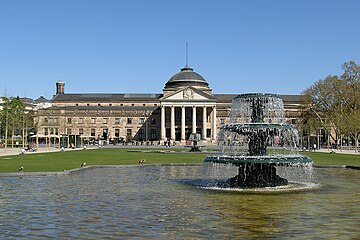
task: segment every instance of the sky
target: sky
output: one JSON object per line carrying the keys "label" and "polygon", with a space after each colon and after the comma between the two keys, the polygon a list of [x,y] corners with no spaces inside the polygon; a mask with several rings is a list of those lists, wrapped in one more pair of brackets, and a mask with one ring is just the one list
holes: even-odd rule
{"label": "sky", "polygon": [[329,75],[341,75],[343,62],[354,61],[360,65],[360,1],[356,0],[178,0],[12,0],[0,0],[0,95],[36,98],[43,96],[51,100],[56,91],[55,85],[58,80],[65,81],[65,93],[161,93],[166,82],[186,64],[186,43],[188,42],[188,64],[208,82],[214,93],[226,93],[237,94],[253,92],[262,92],[282,94],[299,94],[317,81]]}

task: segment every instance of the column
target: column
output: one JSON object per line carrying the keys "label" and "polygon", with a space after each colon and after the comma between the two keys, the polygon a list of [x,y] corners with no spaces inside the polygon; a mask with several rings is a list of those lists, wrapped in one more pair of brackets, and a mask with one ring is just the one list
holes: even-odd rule
{"label": "column", "polygon": [[171,140],[175,140],[175,113],[174,109],[175,110],[174,106],[171,106],[171,123],[170,130],[171,128],[170,134],[171,132],[170,138]]}
{"label": "column", "polygon": [[192,111],[192,133],[196,133],[196,106],[193,106]]}
{"label": "column", "polygon": [[185,137],[185,108],[183,105],[181,108],[181,141],[185,141],[186,140]]}
{"label": "column", "polygon": [[161,106],[161,140],[165,140],[166,129],[165,128],[165,107],[163,106]]}
{"label": "column", "polygon": [[205,140],[206,138],[206,119],[207,115],[206,106],[204,106],[203,109],[203,117],[202,126],[203,124],[202,133],[202,139]]}
{"label": "column", "polygon": [[216,106],[214,106],[213,109],[213,116],[212,129],[212,133],[213,135],[212,138],[213,136],[212,140],[216,141],[217,139],[217,135],[216,120]]}

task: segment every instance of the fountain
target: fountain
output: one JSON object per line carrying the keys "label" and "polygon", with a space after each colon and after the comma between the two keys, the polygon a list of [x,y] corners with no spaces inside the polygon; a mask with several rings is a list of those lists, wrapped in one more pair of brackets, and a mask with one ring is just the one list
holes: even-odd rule
{"label": "fountain", "polygon": [[238,167],[238,174],[225,182],[221,183],[221,187],[240,188],[274,187],[287,185],[289,183],[288,179],[281,177],[277,174],[277,168],[285,168],[294,166],[299,167],[308,167],[312,168],[312,160],[309,158],[298,153],[298,135],[296,129],[289,124],[285,123],[285,116],[283,102],[281,98],[275,94],[252,93],[239,95],[233,99],[230,118],[232,123],[223,125],[220,129],[219,136],[219,143],[222,147],[222,154],[213,156],[208,156],[203,160],[207,162],[221,164],[231,164]]}

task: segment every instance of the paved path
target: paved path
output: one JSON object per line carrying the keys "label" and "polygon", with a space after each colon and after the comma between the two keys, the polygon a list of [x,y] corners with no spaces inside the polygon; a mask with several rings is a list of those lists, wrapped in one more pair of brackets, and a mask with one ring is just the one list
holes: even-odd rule
{"label": "paved path", "polygon": [[[3,148],[1,148],[0,151],[0,156],[21,155],[21,149],[23,148],[7,148],[6,150]],[[59,148],[49,147],[51,148],[45,147],[43,148],[39,148],[36,152],[30,151],[25,151],[25,154],[44,153],[49,152],[59,152],[60,150]],[[78,148],[76,149],[65,149],[65,151],[71,151],[78,150],[82,150],[82,148]]]}
{"label": "paved path", "polygon": [[[346,154],[359,154],[359,152],[357,153],[353,150],[345,150],[335,149],[334,151],[335,153]],[[322,152],[329,153],[333,150],[329,149],[320,149],[316,151]]]}

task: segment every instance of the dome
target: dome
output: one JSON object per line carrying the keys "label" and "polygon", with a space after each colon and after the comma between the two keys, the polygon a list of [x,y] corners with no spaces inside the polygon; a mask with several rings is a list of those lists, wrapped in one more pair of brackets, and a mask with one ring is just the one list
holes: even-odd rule
{"label": "dome", "polygon": [[180,88],[190,86],[197,88],[210,91],[209,86],[205,79],[199,74],[193,71],[193,69],[189,67],[185,67],[181,69],[181,71],[172,76],[165,85],[165,89],[169,89]]}

